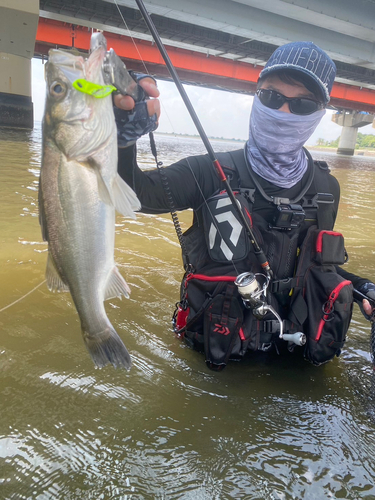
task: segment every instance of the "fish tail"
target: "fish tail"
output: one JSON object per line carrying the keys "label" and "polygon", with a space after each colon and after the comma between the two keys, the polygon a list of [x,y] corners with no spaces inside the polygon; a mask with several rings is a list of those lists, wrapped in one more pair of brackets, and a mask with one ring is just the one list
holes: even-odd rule
{"label": "fish tail", "polygon": [[101,368],[110,363],[116,368],[123,368],[130,369],[132,362],[129,354],[124,344],[119,336],[112,326],[107,326],[102,332],[91,334],[83,330],[82,332],[85,345],[94,363],[97,367]]}

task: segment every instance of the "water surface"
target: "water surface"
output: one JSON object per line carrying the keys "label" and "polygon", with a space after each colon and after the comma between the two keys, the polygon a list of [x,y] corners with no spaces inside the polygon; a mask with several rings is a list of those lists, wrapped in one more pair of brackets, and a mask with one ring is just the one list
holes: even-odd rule
{"label": "water surface", "polygon": [[[0,312],[0,499],[205,499],[321,499],[326,498],[375,499],[375,427],[369,397],[372,373],[369,352],[369,325],[356,308],[345,349],[340,357],[317,369],[303,360],[262,357],[231,364],[221,373],[208,371],[201,355],[191,350],[172,335],[170,321],[177,297],[182,271],[179,245],[169,216],[138,215],[135,221],[117,217],[115,258],[133,291],[130,300],[111,300],[105,303],[109,318],[123,339],[133,359],[133,370],[95,369],[82,343],[78,318],[69,294],[51,294],[44,284],[16,304]],[[43,282],[47,254],[38,223],[37,191],[40,162],[40,126],[31,133],[1,130],[0,211],[1,215],[0,278],[0,309],[26,294]],[[347,270],[375,279],[375,158],[359,157],[348,158],[314,152],[315,158],[327,160],[343,189],[336,229],[343,231],[350,258]],[[159,155],[165,165],[184,156],[205,151],[198,140],[158,137]],[[153,162],[146,139],[140,146],[143,168],[152,168]],[[238,148],[237,144],[213,143],[217,151]],[[187,229],[193,213],[181,213],[182,226]]]}

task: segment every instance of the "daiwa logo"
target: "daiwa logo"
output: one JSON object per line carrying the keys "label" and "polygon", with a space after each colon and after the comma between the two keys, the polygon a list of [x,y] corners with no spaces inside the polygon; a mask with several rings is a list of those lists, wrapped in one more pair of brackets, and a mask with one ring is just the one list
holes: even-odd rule
{"label": "daiwa logo", "polygon": [[213,331],[214,333],[218,333],[221,334],[225,336],[230,334],[230,332],[229,328],[224,326],[220,324],[215,324],[215,327]]}
{"label": "daiwa logo", "polygon": [[[231,225],[231,232],[228,238],[235,248],[242,232],[242,226],[235,216],[230,210],[226,212],[220,213],[215,215],[215,218],[220,226],[224,223]],[[224,255],[227,260],[232,260],[233,256],[233,252],[232,251],[222,237],[219,234],[220,240],[220,248]],[[211,222],[209,233],[209,239],[210,251],[214,247],[218,231],[216,226]],[[216,210],[228,205],[231,205],[231,201],[228,197],[217,201]],[[222,231],[220,228],[220,234],[227,233],[224,225]]]}

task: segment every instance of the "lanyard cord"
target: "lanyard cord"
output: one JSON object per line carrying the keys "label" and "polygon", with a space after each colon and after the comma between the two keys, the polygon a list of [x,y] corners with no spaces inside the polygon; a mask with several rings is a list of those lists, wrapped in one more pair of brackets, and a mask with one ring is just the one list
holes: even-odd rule
{"label": "lanyard cord", "polygon": [[169,185],[168,179],[164,172],[162,167],[163,163],[160,161],[158,161],[157,152],[154,136],[153,132],[150,132],[149,135],[151,151],[155,159],[156,164],[162,183],[166,197],[174,227],[178,238],[185,261],[186,265],[185,267],[191,267],[191,265],[183,234],[178,216],[176,212],[171,191]]}

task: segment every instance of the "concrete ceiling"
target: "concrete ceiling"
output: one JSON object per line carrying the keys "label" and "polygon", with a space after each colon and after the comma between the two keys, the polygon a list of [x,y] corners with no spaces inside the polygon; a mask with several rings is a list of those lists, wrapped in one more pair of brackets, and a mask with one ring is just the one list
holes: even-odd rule
{"label": "concrete ceiling", "polygon": [[[336,81],[368,88],[375,89],[375,0],[293,0],[189,0],[145,0],[145,5],[166,44],[257,65],[263,65],[276,47],[290,41],[305,40],[313,41],[327,52],[337,64],[338,70]],[[95,28],[143,39],[152,40],[133,0],[40,0],[40,16]]]}
{"label": "concrete ceiling", "polygon": [[33,55],[33,47],[38,24],[38,17],[39,9],[38,0],[29,0],[27,3],[22,0],[2,0],[0,7],[1,30],[0,31],[0,53],[11,54],[31,59]]}

